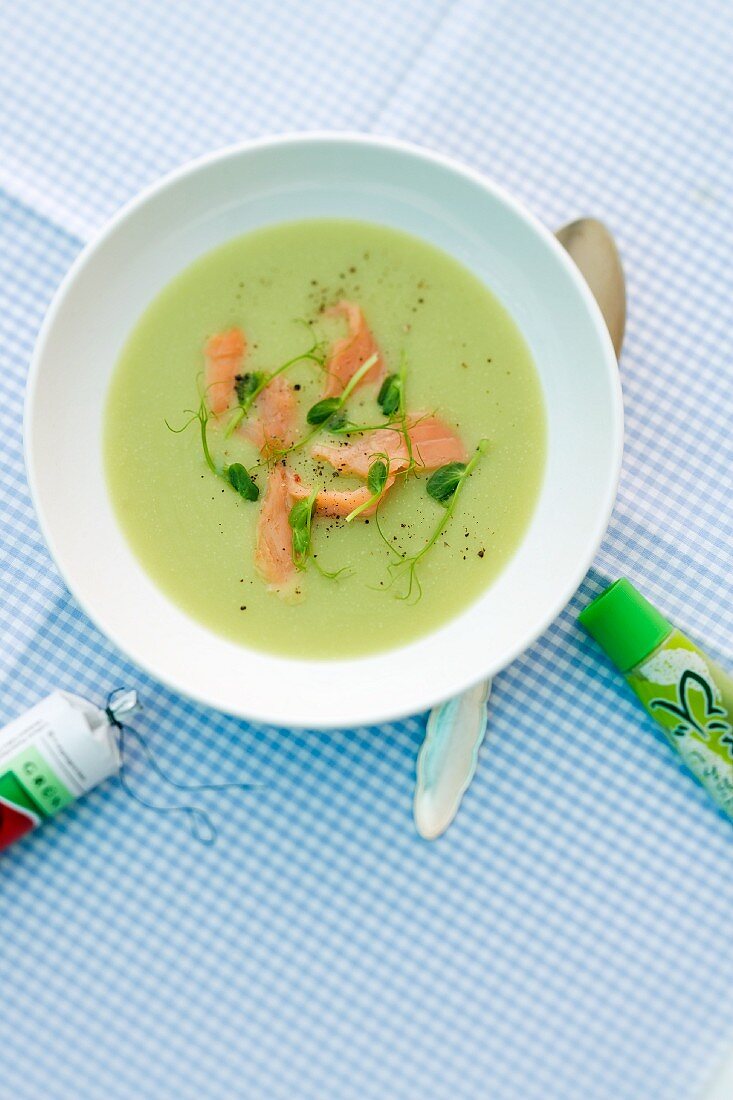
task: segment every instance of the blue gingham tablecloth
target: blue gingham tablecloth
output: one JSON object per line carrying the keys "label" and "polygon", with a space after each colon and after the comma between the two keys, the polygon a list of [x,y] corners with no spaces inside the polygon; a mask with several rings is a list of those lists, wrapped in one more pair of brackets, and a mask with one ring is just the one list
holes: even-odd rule
{"label": "blue gingham tablecloth", "polygon": [[[181,779],[247,778],[268,785],[261,791],[203,798],[220,820],[218,843],[202,850],[177,822],[141,811],[112,780],[0,860],[0,1100],[692,1100],[733,1036],[733,831],[658,738],[620,680],[574,623],[577,611],[607,578],[624,572],[721,660],[731,664],[731,432],[733,17],[727,0],[598,0],[306,2],[26,0],[0,6],[0,629],[1,721],[59,685],[99,699],[118,683],[137,685],[147,705],[144,727],[162,763]],[[479,771],[454,828],[435,846],[419,842],[410,824],[414,763],[426,716],[360,731],[299,733],[238,722],[176,697],[129,665],[80,612],[49,561],[29,501],[21,453],[21,408],[28,361],[44,309],[80,246],[124,200],[167,169],[210,148],[270,132],[320,127],[398,135],[455,155],[508,187],[552,226],[587,212],[605,219],[618,236],[627,269],[630,313],[622,370],[628,423],[624,472],[612,525],[581,592],[537,645],[497,680]],[[132,780],[141,794],[157,793],[149,772],[136,760]]]}

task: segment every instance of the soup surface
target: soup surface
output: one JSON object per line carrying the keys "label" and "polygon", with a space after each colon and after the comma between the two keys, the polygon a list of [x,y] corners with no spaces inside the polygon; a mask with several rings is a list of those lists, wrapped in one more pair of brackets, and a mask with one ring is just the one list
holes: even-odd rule
{"label": "soup surface", "polygon": [[[127,538],[145,569],[170,599],[211,629],[246,646],[304,658],[344,658],[397,647],[438,627],[465,608],[493,581],[518,547],[538,496],[545,454],[545,420],[541,389],[528,348],[509,314],[477,278],[445,253],[412,236],[377,225],[338,220],[312,220],[262,229],[231,241],[196,261],[158,295],[132,332],[112,378],[105,418],[105,465],[112,501]],[[262,559],[263,526],[274,506],[271,478],[289,478],[287,551],[292,577],[275,584]],[[212,336],[235,332],[245,346],[232,392],[211,381]],[[340,351],[358,351],[351,326],[355,317],[364,325],[361,361],[375,360],[341,405],[344,380],[329,384]],[[449,449],[430,462],[409,442],[434,423],[445,426]],[[277,392],[289,402],[290,432],[268,434],[268,400]],[[352,505],[371,504],[351,520],[321,512],[353,489]],[[371,482],[339,459],[360,442]],[[328,393],[330,418],[313,425],[305,416]],[[392,429],[379,437],[362,430],[345,434],[349,426]],[[244,414],[241,406],[258,384],[265,387]],[[278,375],[278,383],[266,384],[269,374],[306,352]],[[204,434],[214,471],[204,461]]]}

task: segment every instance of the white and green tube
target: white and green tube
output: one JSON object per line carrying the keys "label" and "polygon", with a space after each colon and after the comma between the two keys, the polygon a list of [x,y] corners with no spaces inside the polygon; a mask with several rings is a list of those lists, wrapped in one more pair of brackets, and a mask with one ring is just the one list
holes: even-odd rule
{"label": "white and green tube", "polygon": [[733,819],[733,681],[730,676],[669,622],[624,578],[613,583],[580,614],[579,621],[599,643],[623,675],[649,715],[659,724],[670,744],[723,811]]}

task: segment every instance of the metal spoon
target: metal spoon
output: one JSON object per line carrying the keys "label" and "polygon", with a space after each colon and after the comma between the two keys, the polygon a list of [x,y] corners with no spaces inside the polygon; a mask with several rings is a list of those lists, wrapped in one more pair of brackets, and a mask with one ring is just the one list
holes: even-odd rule
{"label": "metal spoon", "polygon": [[[434,708],[429,715],[425,739],[418,754],[416,786],[413,811],[417,831],[426,839],[435,839],[447,829],[457,813],[461,800],[475,773],[479,749],[485,735],[488,720],[487,703],[491,688],[490,679]],[[620,357],[626,318],[626,297],[624,273],[616,244],[609,230],[598,219],[582,218],[560,228],[555,235],[574,261],[587,282],[598,304],[609,332],[616,356]]]}
{"label": "metal spoon", "polygon": [[599,306],[610,335],[617,359],[620,358],[625,329],[626,313],[626,295],[624,274],[619,253],[613,237],[603,223],[594,218],[582,218],[560,228],[555,235],[574,261],[588,284]]}

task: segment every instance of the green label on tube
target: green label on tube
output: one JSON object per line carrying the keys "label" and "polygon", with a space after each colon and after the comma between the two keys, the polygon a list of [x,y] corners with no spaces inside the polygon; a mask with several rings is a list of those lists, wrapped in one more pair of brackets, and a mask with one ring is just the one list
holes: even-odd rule
{"label": "green label on tube", "polygon": [[29,746],[9,762],[8,767],[44,816],[50,816],[58,812],[74,800],[73,796],[38,750],[33,746]]}
{"label": "green label on tube", "polygon": [[733,819],[733,685],[728,676],[677,630],[673,630],[660,647],[627,674],[628,682],[648,712],[664,730],[667,738],[721,809]]}

